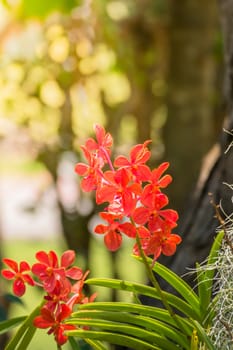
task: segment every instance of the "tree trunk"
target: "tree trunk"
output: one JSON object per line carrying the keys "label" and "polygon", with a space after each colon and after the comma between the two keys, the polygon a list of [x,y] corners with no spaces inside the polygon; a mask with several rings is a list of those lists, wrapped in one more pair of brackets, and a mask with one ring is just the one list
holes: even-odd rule
{"label": "tree trunk", "polygon": [[[233,0],[222,0],[219,2],[221,13],[223,38],[224,44],[225,68],[225,92],[228,109],[227,116],[224,127],[227,131],[223,130],[218,143],[207,156],[202,168],[196,190],[191,201],[186,210],[186,220],[183,220],[180,229],[183,236],[183,241],[176,255],[171,260],[170,264],[173,270],[180,274],[187,272],[187,267],[195,268],[195,261],[201,262],[207,257],[215,235],[219,222],[215,216],[215,207],[210,203],[212,199],[214,204],[219,205],[222,210],[221,214],[225,219],[232,214],[232,197],[233,193],[232,189],[233,179],[233,152],[232,148],[233,142],[233,49]],[[194,286],[194,276],[188,275],[187,280]]]}
{"label": "tree trunk", "polygon": [[189,0],[171,1],[171,24],[170,67],[168,75],[168,115],[166,124],[164,129],[165,159],[171,163],[170,172],[174,179],[174,183],[168,190],[171,206],[176,208],[180,212],[184,209],[184,204],[189,197],[192,188],[197,179],[201,164],[201,160],[204,155],[211,147],[216,137],[214,123],[214,111],[215,107],[213,101],[216,94],[216,84],[217,66],[216,57],[214,57],[214,48],[218,28],[216,4],[212,1]]}

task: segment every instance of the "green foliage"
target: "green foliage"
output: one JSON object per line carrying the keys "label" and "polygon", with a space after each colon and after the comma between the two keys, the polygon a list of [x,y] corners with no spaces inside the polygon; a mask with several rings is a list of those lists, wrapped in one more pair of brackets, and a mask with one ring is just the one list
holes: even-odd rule
{"label": "green foliage", "polygon": [[[216,238],[211,250],[208,260],[203,273],[197,272],[198,284],[198,292],[196,293],[191,289],[189,285],[173,272],[157,262],[153,268],[153,271],[165,280],[178,292],[180,296],[176,296],[170,293],[162,291],[163,296],[173,311],[162,309],[156,306],[152,307],[133,303],[132,304],[124,303],[98,302],[87,304],[80,306],[79,311],[74,313],[69,323],[81,326],[89,326],[90,330],[87,332],[79,329],[76,331],[69,332],[70,336],[75,336],[85,339],[89,338],[99,340],[131,347],[135,349],[163,349],[165,350],[178,348],[196,350],[198,349],[198,344],[205,344],[207,349],[214,350],[215,348],[207,334],[207,330],[212,320],[213,315],[207,306],[210,302],[214,277],[214,271],[208,267],[216,260],[220,248],[224,233],[220,232]],[[112,279],[89,279],[86,283],[91,285],[131,292],[137,295],[143,295],[162,300],[160,292],[153,287],[127,281]],[[148,259],[148,263],[152,263],[152,259]],[[142,262],[141,257],[136,259]],[[176,313],[178,309],[181,315]]]}
{"label": "green foliage", "polygon": [[22,316],[14,318],[7,320],[0,322],[0,334],[6,333],[7,332],[13,328],[21,324],[27,317],[28,316]]}
{"label": "green foliage", "polygon": [[[20,4],[17,10],[19,17],[25,19],[32,18],[36,18],[43,19],[45,18],[52,13],[55,12],[69,13],[72,9],[78,5],[80,1],[76,0],[52,0],[48,1],[26,0],[21,0]],[[7,0],[4,0],[3,2],[9,9],[11,6]]]}
{"label": "green foliage", "polygon": [[[169,305],[168,309],[157,306],[149,306],[138,303],[110,302],[95,302],[79,305],[78,311],[73,313],[66,323],[77,326],[77,330],[67,331],[70,344],[73,350],[90,348],[98,350],[106,350],[105,343],[115,344],[129,347],[138,350],[154,349],[159,350],[173,350],[177,349],[190,350],[198,350],[200,345],[206,349],[215,350],[215,347],[207,334],[207,330],[211,324],[213,315],[206,306],[210,303],[214,277],[214,269],[210,268],[217,259],[224,233],[220,232],[214,242],[205,267],[202,271],[198,270],[197,275],[199,287],[196,294],[185,281],[167,268],[157,262],[153,268],[156,278],[157,274],[171,285],[179,294],[178,296],[143,284],[122,280],[104,278],[93,278],[86,281],[86,284],[133,293],[135,299],[139,301],[138,295],[148,296],[156,300],[165,301]],[[39,311],[40,305],[27,317],[24,316],[0,323],[0,329],[1,333],[5,332],[21,323],[20,327],[7,346],[5,350],[26,350],[33,337],[36,329],[32,324],[32,320]],[[148,267],[152,265],[152,259],[147,258]],[[136,258],[139,262],[145,263],[144,259]],[[80,345],[80,340],[84,341]]]}

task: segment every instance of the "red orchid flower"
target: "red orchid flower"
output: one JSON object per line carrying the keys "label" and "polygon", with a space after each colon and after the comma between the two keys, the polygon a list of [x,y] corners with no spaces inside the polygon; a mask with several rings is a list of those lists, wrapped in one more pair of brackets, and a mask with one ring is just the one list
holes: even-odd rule
{"label": "red orchid flower", "polygon": [[170,184],[172,180],[171,176],[166,174],[162,177],[161,177],[165,171],[166,171],[169,166],[169,162],[164,162],[151,172],[150,175],[147,179],[150,183],[146,185],[143,192],[142,199],[144,205],[149,205],[155,201],[155,198],[158,192],[160,192],[160,188],[165,188]]}
{"label": "red orchid flower", "polygon": [[82,278],[82,270],[77,267],[72,267],[68,269],[69,266],[74,262],[75,258],[75,252],[72,250],[68,250],[63,253],[61,257],[60,267],[59,265],[58,258],[55,252],[51,251],[47,253],[43,251],[36,252],[36,257],[39,263],[35,263],[32,267],[32,272],[42,281],[44,288],[48,293],[52,293],[56,286],[58,281],[62,287],[64,283],[67,286],[66,278],[68,277],[77,280]]}
{"label": "red orchid flower", "polygon": [[76,327],[72,325],[70,325],[63,323],[64,320],[68,318],[71,314],[72,310],[65,304],[62,304],[57,311],[58,312],[52,312],[48,307],[47,309],[46,305],[41,309],[40,314],[39,316],[35,317],[33,323],[35,327],[43,329],[49,328],[48,333],[49,334],[54,334],[55,339],[57,343],[57,344],[62,345],[66,343],[68,339],[68,335],[65,335],[65,331],[72,330],[76,329]]}
{"label": "red orchid flower", "polygon": [[138,144],[133,147],[130,152],[130,158],[129,160],[124,156],[121,155],[116,158],[114,164],[117,168],[123,167],[131,172],[135,177],[137,181],[147,181],[150,177],[151,172],[150,171],[149,167],[145,165],[145,164],[151,156],[151,152],[148,150],[147,145],[152,141],[148,140],[142,144]]}
{"label": "red orchid flower", "polygon": [[31,269],[28,263],[22,260],[19,264],[15,261],[11,259],[4,258],[2,261],[11,269],[3,269],[1,272],[2,276],[9,280],[10,280],[14,279],[13,286],[13,292],[16,296],[20,297],[25,294],[26,289],[25,283],[26,285],[26,283],[32,286],[36,285],[32,278],[28,273],[24,273],[27,271],[30,271]]}
{"label": "red orchid flower", "polygon": [[121,168],[116,171],[107,171],[104,173],[104,177],[101,185],[97,188],[96,195],[96,201],[98,205],[104,202],[114,202],[118,203],[118,212],[122,212],[127,217],[134,209],[137,203],[137,196],[141,194],[142,190],[140,185],[137,183],[131,183],[132,178],[125,168]]}
{"label": "red orchid flower", "polygon": [[122,240],[122,233],[126,234],[128,237],[132,237],[135,238],[136,236],[136,230],[134,226],[129,222],[120,223],[119,219],[122,219],[122,216],[116,215],[109,213],[105,212],[101,212],[103,213],[100,213],[101,218],[107,221],[109,225],[106,225],[100,224],[95,227],[95,233],[100,234],[104,234],[104,240],[105,244],[110,251],[116,251],[121,246]]}
{"label": "red orchid flower", "polygon": [[[175,227],[177,225],[176,222],[178,219],[178,214],[175,210],[169,209],[161,209],[168,204],[168,199],[166,195],[160,192],[158,192],[154,198],[154,202],[150,202],[149,204],[146,200],[146,202],[148,206],[136,208],[132,216],[136,224],[143,225],[147,223],[148,223],[148,227],[152,232],[157,226],[158,222],[162,222],[164,219],[168,223],[169,223],[171,228]],[[144,202],[142,198],[141,200],[144,205]]]}
{"label": "red orchid flower", "polygon": [[94,156],[96,155],[91,154],[85,146],[81,146],[81,147],[86,158],[88,162],[88,164],[82,163],[77,163],[75,167],[75,172],[81,176],[85,176],[84,177],[81,182],[81,187],[84,192],[89,192],[93,190],[96,190],[99,180],[102,176],[102,172],[101,170],[104,165],[104,164],[103,160],[99,157]]}
{"label": "red orchid flower", "polygon": [[[173,255],[176,251],[176,246],[181,243],[182,240],[180,236],[176,234],[172,234],[170,226],[164,221],[161,226],[154,231],[150,233],[148,229],[146,232],[145,230],[141,231],[141,235],[139,230],[139,233],[141,241],[142,248],[147,256],[154,256],[153,261],[157,260],[161,253],[167,256]],[[139,256],[139,249],[136,243],[134,247],[134,253]]]}
{"label": "red orchid flower", "polygon": [[113,142],[113,140],[111,134],[106,132],[104,128],[98,124],[94,124],[94,129],[96,137],[96,142],[93,138],[89,138],[86,142],[85,145],[88,150],[92,152],[96,152],[100,158],[101,157],[105,162],[105,163],[109,161],[110,150],[112,146]]}
{"label": "red orchid flower", "polygon": [[[142,248],[147,256],[154,256],[154,261],[162,254],[169,256],[174,254],[176,250],[176,245],[182,241],[181,237],[175,234],[172,234],[169,225],[164,224],[163,227],[159,228],[155,231],[151,232],[143,226],[139,228],[138,232],[139,234]],[[140,255],[139,249],[137,244],[135,244],[133,251],[135,255]]]}
{"label": "red orchid flower", "polygon": [[66,303],[72,310],[75,304],[83,304],[94,301],[97,295],[97,293],[93,293],[90,297],[85,296],[84,292],[83,294],[83,289],[86,277],[87,277],[89,273],[89,269],[88,271],[86,271],[82,278],[72,286],[71,294],[72,293],[74,293]]}

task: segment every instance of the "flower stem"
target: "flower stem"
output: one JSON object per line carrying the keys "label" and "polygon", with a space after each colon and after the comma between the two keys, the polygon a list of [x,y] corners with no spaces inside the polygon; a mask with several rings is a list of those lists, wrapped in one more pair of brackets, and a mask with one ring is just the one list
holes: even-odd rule
{"label": "flower stem", "polygon": [[114,168],[111,160],[108,153],[104,147],[100,147],[101,151],[103,151],[104,154],[106,158],[110,168],[113,172],[114,171],[116,170]]}
{"label": "flower stem", "polygon": [[[166,297],[163,292],[153,272],[142,247],[140,239],[137,228],[136,229],[136,242],[138,246],[140,255],[145,266],[148,277],[156,291],[157,291],[164,306],[176,323],[179,329],[185,330],[184,329],[184,327],[177,316],[174,312],[172,308],[167,301]],[[135,225],[132,219],[131,218],[131,222]]]}

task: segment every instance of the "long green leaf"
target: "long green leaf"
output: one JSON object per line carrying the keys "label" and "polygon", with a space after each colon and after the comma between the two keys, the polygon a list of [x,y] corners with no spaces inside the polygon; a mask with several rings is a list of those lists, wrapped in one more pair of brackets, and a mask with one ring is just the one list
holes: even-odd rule
{"label": "long green leaf", "polygon": [[157,332],[147,330],[141,327],[138,327],[125,323],[109,321],[97,319],[75,318],[77,319],[72,319],[72,324],[75,324],[85,326],[94,327],[102,331],[111,331],[130,336],[132,336],[136,339],[138,338],[144,341],[150,342],[156,344],[162,349],[173,350],[178,348],[174,342],[167,339],[162,335]]}
{"label": "long green leaf", "polygon": [[[149,296],[156,299],[161,300],[159,293],[152,287],[137,283],[126,281],[114,279],[108,279],[94,278],[86,281],[87,284],[93,285],[122,290],[124,291],[128,291],[136,293],[143,295]],[[174,307],[188,317],[190,317],[199,320],[199,315],[191,306],[191,305],[186,302],[182,299],[172,294],[167,292],[163,292],[166,299],[169,304]]]}
{"label": "long green leaf", "polygon": [[119,322],[127,324],[132,324],[153,332],[154,335],[156,333],[169,339],[180,345],[185,349],[189,349],[189,343],[186,336],[180,332],[169,325],[157,320],[151,319],[153,318],[138,315],[134,315],[129,313],[123,312],[117,312],[101,311],[91,310],[87,311],[83,310],[85,311],[80,311],[76,313],[76,318],[73,319],[68,323],[77,322],[77,318],[88,319],[95,319],[111,321]]}
{"label": "long green leaf", "polygon": [[189,304],[195,309],[196,313],[200,313],[200,308],[198,296],[196,294],[193,290],[185,281],[172,271],[163,265],[159,264],[161,263],[156,262],[153,268],[153,271],[157,273],[159,275],[171,285]]}
{"label": "long green leaf", "polygon": [[24,350],[28,348],[28,346],[30,343],[37,329],[38,328],[34,327],[31,323],[27,329],[27,330],[24,334],[17,348],[17,350]]}
{"label": "long green leaf", "polygon": [[70,337],[68,339],[70,345],[72,349],[73,350],[80,350],[80,348],[78,344],[77,343],[74,338]]}
{"label": "long green leaf", "polygon": [[204,272],[197,269],[198,283],[198,290],[200,302],[200,306],[203,311],[204,311],[204,314],[203,319],[206,315],[206,311],[211,301],[213,283],[214,279],[215,269],[211,266],[215,263],[218,256],[218,253],[221,246],[224,235],[224,231],[220,231],[216,237],[211,249],[208,259],[206,267],[204,270]]}
{"label": "long green leaf", "polygon": [[[153,319],[159,320],[167,324],[172,326],[177,327],[177,324],[171,316],[167,310],[161,308],[131,303],[117,302],[95,302],[93,303],[88,303],[83,305],[79,305],[79,310],[101,310],[99,311],[125,312],[135,314],[152,318]],[[183,323],[185,328],[189,328],[188,336],[192,334],[193,326],[191,322],[187,319],[177,315],[179,322]],[[72,314],[75,318],[79,313],[79,311]]]}
{"label": "long green leaf", "polygon": [[[26,339],[25,342],[27,341],[29,345],[30,339],[31,336],[31,340],[34,334],[33,331],[29,331],[30,327],[32,330],[34,327],[32,324],[32,320],[33,320],[35,316],[39,314],[39,311],[44,302],[44,300],[40,305],[35,308],[25,319],[22,324],[17,331],[10,341],[6,346],[4,350],[17,350],[20,345],[21,342],[24,338],[25,340],[24,335],[26,335]],[[26,349],[25,347],[24,350]]]}
{"label": "long green leaf", "polygon": [[2,334],[8,332],[8,331],[22,323],[27,317],[28,316],[19,316],[21,317],[12,318],[12,319],[0,322],[0,334]]}
{"label": "long green leaf", "polygon": [[85,339],[86,342],[90,345],[91,345],[94,350],[107,350],[107,348],[100,342],[96,340],[89,339]]}
{"label": "long green leaf", "polygon": [[133,337],[125,335],[123,335],[111,332],[94,331],[77,329],[79,330],[75,330],[66,332],[69,336],[73,336],[84,339],[93,339],[101,341],[105,341],[111,344],[121,345],[124,346],[129,347],[135,350],[162,350],[161,348],[157,347],[157,346],[147,342],[140,339],[137,339]]}
{"label": "long green leaf", "polygon": [[195,320],[192,320],[195,327],[198,333],[198,336],[207,347],[208,350],[217,350],[213,344],[210,339],[207,335],[206,332],[199,322]]}

